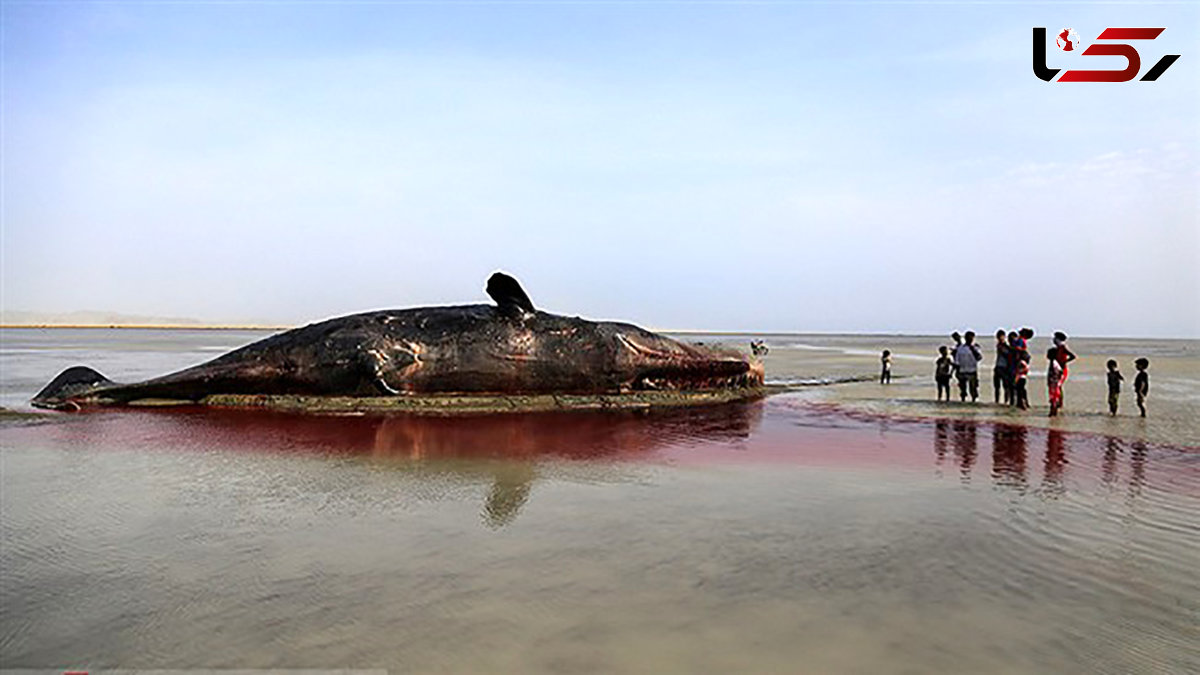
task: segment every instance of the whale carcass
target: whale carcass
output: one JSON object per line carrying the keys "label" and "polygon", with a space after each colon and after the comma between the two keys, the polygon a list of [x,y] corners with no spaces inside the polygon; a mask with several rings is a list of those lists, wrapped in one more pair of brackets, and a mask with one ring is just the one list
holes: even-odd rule
{"label": "whale carcass", "polygon": [[324,411],[401,410],[446,411],[522,407],[511,402],[527,402],[526,408],[605,407],[627,400],[637,405],[652,405],[657,401],[679,404],[749,398],[762,392],[763,365],[740,353],[684,343],[630,324],[587,320],[538,311],[514,278],[497,272],[488,281],[487,292],[496,303],[373,311],[327,320],[273,335],[202,364],[142,382],[119,384],[88,367],[76,366],[63,371],[30,401],[36,407],[65,410],[105,406],[188,404],[273,407]]}

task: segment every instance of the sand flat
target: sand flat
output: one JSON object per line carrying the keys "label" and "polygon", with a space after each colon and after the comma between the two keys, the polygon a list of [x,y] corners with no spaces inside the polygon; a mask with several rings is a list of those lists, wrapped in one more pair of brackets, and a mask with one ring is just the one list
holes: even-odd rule
{"label": "sand flat", "polygon": [[[1045,375],[1049,338],[1040,335],[1031,342],[1032,362],[1029,395],[1032,409],[1024,411],[993,403],[992,370],[995,358],[994,338],[988,336],[981,344],[985,359],[980,365],[980,403],[959,403],[957,383],[952,381],[953,403],[937,403],[933,372],[939,344],[951,344],[949,337],[866,335],[792,335],[746,336],[742,345],[736,336],[688,336],[692,340],[712,339],[747,348],[751,339],[766,339],[771,351],[764,359],[768,382],[794,386],[786,396],[798,405],[832,406],[853,411],[902,417],[966,419],[1092,433],[1179,446],[1200,447],[1200,341],[1114,338],[1073,338],[1068,342],[1079,358],[1069,366],[1070,376],[1065,386],[1065,411],[1058,417],[1049,419]],[[1151,387],[1146,420],[1139,417],[1132,386],[1136,371],[1132,362],[1141,355],[1150,359]],[[1116,358],[1124,378],[1118,416],[1108,415],[1105,361]],[[893,352],[893,379],[889,385],[879,385],[880,353],[885,348]]]}

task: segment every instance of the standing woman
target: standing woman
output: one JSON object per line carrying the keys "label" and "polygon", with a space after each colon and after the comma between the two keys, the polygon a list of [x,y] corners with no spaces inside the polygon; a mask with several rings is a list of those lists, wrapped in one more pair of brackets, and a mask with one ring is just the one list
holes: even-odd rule
{"label": "standing woman", "polygon": [[1061,380],[1059,384],[1059,397],[1058,408],[1062,410],[1063,404],[1063,386],[1067,380],[1069,375],[1067,364],[1076,359],[1076,355],[1067,347],[1066,343],[1068,338],[1066,334],[1060,331],[1054,332],[1053,341],[1056,352],[1056,359],[1061,367]]}
{"label": "standing woman", "polygon": [[1009,377],[1010,369],[1010,364],[1009,360],[1011,351],[1005,330],[1001,329],[996,332],[996,358],[994,363],[993,374],[994,400],[998,405],[1001,401],[1001,393],[1003,389],[1005,405],[1011,403],[1012,395],[1011,381]]}

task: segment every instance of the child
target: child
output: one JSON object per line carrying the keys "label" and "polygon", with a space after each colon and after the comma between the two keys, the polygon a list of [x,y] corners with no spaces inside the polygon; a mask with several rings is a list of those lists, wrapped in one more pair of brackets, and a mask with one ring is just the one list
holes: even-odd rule
{"label": "child", "polygon": [[1015,339],[1010,336],[1010,347],[1015,350],[1028,350],[1028,341],[1032,339],[1035,333],[1032,329],[1026,327],[1020,329]]}
{"label": "child", "polygon": [[1027,355],[1023,353],[1025,348],[1023,342],[1016,331],[1008,332],[1009,356],[1008,371],[1006,374],[1007,382],[1009,389],[1006,403],[1010,405],[1016,405],[1017,399],[1015,387],[1016,373],[1019,368],[1019,363],[1022,358]]}
{"label": "child", "polygon": [[1049,416],[1056,416],[1061,405],[1062,401],[1062,386],[1064,370],[1058,356],[1058,347],[1052,347],[1047,352],[1047,357],[1049,364],[1047,375],[1047,381],[1050,409]]}
{"label": "child", "polygon": [[1120,384],[1124,379],[1118,369],[1118,364],[1116,360],[1110,359],[1107,363],[1108,404],[1111,415],[1115,416],[1117,414],[1120,388]]}
{"label": "child", "polygon": [[1022,348],[1013,352],[1015,359],[1014,382],[1014,403],[1019,409],[1024,410],[1029,408],[1027,385],[1031,358],[1030,354],[1026,349]]}
{"label": "child", "polygon": [[1149,388],[1149,379],[1147,371],[1149,364],[1149,360],[1143,357],[1135,360],[1135,366],[1138,371],[1134,383],[1134,389],[1136,396],[1136,400],[1142,417],[1146,417],[1146,412],[1145,401]]}
{"label": "child", "polygon": [[882,353],[881,360],[882,368],[880,382],[882,384],[890,383],[891,377],[891,364],[892,362],[890,350],[885,349]]}
{"label": "child", "polygon": [[936,360],[935,367],[935,381],[937,385],[937,390],[938,402],[942,401],[942,393],[945,392],[946,401],[950,401],[950,382],[953,366],[953,362],[948,355],[948,348],[944,345],[939,347],[939,351],[940,357]]}

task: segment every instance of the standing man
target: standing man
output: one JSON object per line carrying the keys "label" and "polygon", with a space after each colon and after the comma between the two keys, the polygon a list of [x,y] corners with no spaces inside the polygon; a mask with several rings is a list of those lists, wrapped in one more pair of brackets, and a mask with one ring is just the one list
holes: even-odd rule
{"label": "standing man", "polygon": [[955,349],[954,356],[956,371],[960,392],[960,400],[965,402],[969,391],[972,402],[976,402],[978,398],[978,365],[982,360],[982,354],[978,346],[974,344],[975,335],[974,331],[967,331],[964,336],[965,342]]}
{"label": "standing man", "polygon": [[993,369],[993,382],[995,403],[999,404],[1001,400],[1001,392],[1003,391],[1005,405],[1012,403],[1012,383],[1010,377],[1010,355],[1011,349],[1007,339],[1006,330],[1001,329],[996,332],[996,356]]}

